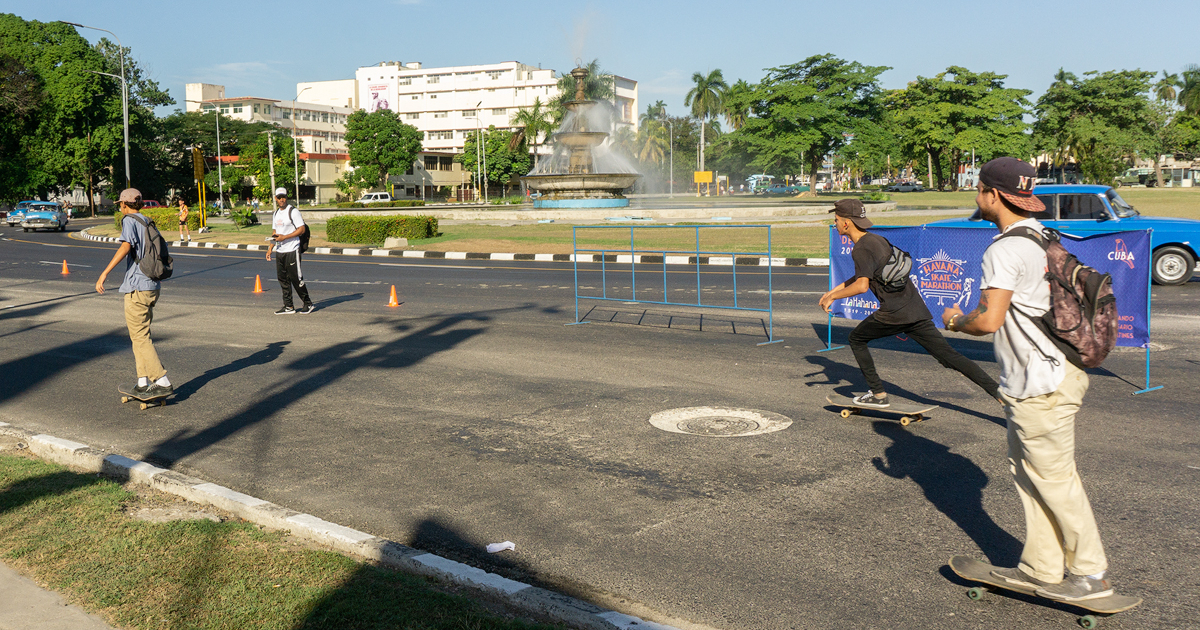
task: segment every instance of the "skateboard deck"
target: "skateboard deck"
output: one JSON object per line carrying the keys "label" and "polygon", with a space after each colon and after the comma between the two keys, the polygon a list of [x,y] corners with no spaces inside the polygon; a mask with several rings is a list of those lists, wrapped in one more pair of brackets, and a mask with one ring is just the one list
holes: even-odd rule
{"label": "skateboard deck", "polygon": [[920,422],[927,418],[926,414],[939,406],[935,405],[918,405],[905,401],[896,401],[886,408],[880,408],[859,405],[850,398],[831,393],[827,395],[827,402],[837,407],[842,407],[840,414],[842,418],[847,418],[864,410],[869,410],[877,412],[900,415],[900,424],[905,427],[912,422]]}
{"label": "skateboard deck", "polygon": [[121,395],[121,403],[126,403],[131,400],[135,400],[139,402],[140,409],[144,410],[153,406],[165,406],[167,402],[167,398],[173,394],[168,394],[160,396],[148,397],[134,392],[135,386],[123,384],[118,386],[118,391]]}
{"label": "skateboard deck", "polygon": [[[1105,615],[1114,614],[1128,610],[1140,604],[1143,600],[1139,598],[1115,594],[1106,597],[1080,601],[1067,602],[1040,597],[1036,593],[1036,589],[1023,587],[992,576],[990,571],[999,568],[963,555],[950,557],[949,567],[959,576],[970,581],[982,583],[994,588],[1015,592],[1030,596],[1048,604],[1059,604]],[[1079,618],[1079,624],[1085,628],[1095,628],[1098,623],[1097,619],[1089,614]],[[986,592],[987,588],[973,587],[967,593],[972,600],[981,599]]]}

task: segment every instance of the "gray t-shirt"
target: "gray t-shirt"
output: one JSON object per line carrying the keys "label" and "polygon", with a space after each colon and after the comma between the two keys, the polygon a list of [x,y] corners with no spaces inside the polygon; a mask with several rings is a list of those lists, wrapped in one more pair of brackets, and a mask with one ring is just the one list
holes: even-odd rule
{"label": "gray t-shirt", "polygon": [[[1022,237],[1002,238],[998,235],[983,257],[981,289],[1003,289],[1012,291],[1011,304],[1023,314],[1008,312],[1002,326],[994,335],[994,352],[1001,369],[1000,390],[1012,398],[1021,399],[1048,394],[1056,390],[1065,377],[1066,358],[1050,339],[1026,316],[1039,317],[1050,309],[1050,288],[1045,276],[1048,264],[1045,250],[1032,240]],[[1025,219],[1009,226],[1009,230],[1023,225],[1042,232],[1043,225],[1033,219]]]}
{"label": "gray t-shirt", "polygon": [[131,249],[126,259],[127,268],[119,292],[124,293],[130,293],[136,291],[151,291],[160,289],[160,283],[147,277],[141,270],[138,261],[144,254],[147,237],[147,231],[144,221],[149,221],[144,215],[138,214],[124,216],[121,223],[122,229],[119,241],[131,244]]}

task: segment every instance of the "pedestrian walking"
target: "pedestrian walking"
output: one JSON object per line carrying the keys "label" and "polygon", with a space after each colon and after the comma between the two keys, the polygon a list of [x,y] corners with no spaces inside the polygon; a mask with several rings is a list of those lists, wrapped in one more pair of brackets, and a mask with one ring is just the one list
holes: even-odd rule
{"label": "pedestrian walking", "polygon": [[980,336],[994,333],[994,352],[1002,371],[1000,390],[1007,420],[1007,437],[1009,466],[1025,513],[1026,541],[1017,567],[992,571],[995,577],[1032,589],[1040,596],[1068,602],[1099,598],[1114,594],[1105,576],[1108,567],[1098,528],[1075,463],[1075,417],[1090,383],[1087,374],[1069,361],[1057,347],[1031,320],[1051,310],[1050,287],[1044,271],[1049,267],[1045,250],[1028,238],[1001,238],[1011,229],[1028,226],[1040,234],[1044,227],[1032,216],[1046,209],[1032,193],[1037,173],[1033,167],[1017,158],[1003,157],[986,162],[979,173],[976,202],[983,218],[996,224],[1000,233],[983,255],[980,306],[965,315],[956,305],[942,314],[946,328]]}
{"label": "pedestrian walking", "polygon": [[139,263],[146,251],[148,236],[146,225],[150,220],[140,213],[142,205],[141,193],[137,189],[127,188],[120,193],[118,203],[122,214],[120,244],[117,251],[96,282],[95,289],[100,295],[105,292],[104,284],[108,275],[123,259],[126,263],[126,270],[119,290],[124,296],[124,314],[133,350],[138,381],[133,393],[150,398],[169,395],[173,389],[151,340],[151,327],[154,309],[160,294],[160,282],[150,278],[142,272]]}
{"label": "pedestrian walking", "polygon": [[181,197],[177,199],[179,213],[178,218],[179,224],[180,242],[190,242],[190,230],[187,223],[189,214],[189,209],[184,199]]}
{"label": "pedestrian walking", "polygon": [[960,372],[994,398],[998,399],[998,384],[975,363],[953,349],[933,323],[931,314],[912,281],[906,278],[902,290],[888,290],[880,280],[880,273],[892,255],[892,247],[886,238],[866,231],[873,223],[866,217],[865,208],[859,199],[844,199],[834,203],[835,223],[838,233],[851,239],[854,244],[851,254],[855,265],[855,275],[820,297],[819,305],[828,313],[834,300],[859,295],[870,289],[879,300],[880,307],[860,323],[849,335],[849,345],[867,383],[868,391],[854,398],[855,403],[866,407],[887,408],[890,403],[882,381],[877,372],[868,347],[870,341],[904,333],[923,347],[945,367]]}
{"label": "pedestrian walking", "polygon": [[[273,214],[273,232],[266,256],[267,261],[272,260],[272,252],[276,252],[277,277],[282,290],[283,307],[276,311],[275,315],[306,314],[313,312],[314,307],[304,280],[301,261],[301,236],[307,228],[300,211],[287,202],[287,189],[280,187],[275,190],[275,202],[277,207]],[[293,309],[293,287],[304,305],[299,310]]]}

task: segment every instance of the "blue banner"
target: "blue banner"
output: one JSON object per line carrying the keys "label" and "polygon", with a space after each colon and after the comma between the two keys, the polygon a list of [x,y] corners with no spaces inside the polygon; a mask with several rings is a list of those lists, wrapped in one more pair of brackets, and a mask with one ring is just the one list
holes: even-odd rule
{"label": "blue banner", "polygon": [[[935,325],[942,327],[941,315],[944,309],[956,304],[966,313],[977,307],[982,273],[982,255],[998,233],[991,229],[919,226],[915,227],[873,227],[870,231],[884,237],[913,257],[911,278],[932,314]],[[1063,233],[1062,244],[1083,263],[1100,271],[1111,274],[1120,318],[1117,346],[1144,347],[1149,341],[1150,230],[1109,233],[1080,238]],[[849,237],[841,236],[830,226],[830,270],[832,286],[836,287],[854,275],[854,264],[851,255],[853,244]],[[864,319],[879,306],[877,298],[869,291],[863,294],[835,301],[831,310],[833,315],[855,320]]]}

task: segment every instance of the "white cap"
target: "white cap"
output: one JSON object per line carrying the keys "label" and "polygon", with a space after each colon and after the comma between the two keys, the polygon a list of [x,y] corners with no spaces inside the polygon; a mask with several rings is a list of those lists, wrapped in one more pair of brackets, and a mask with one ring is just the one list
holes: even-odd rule
{"label": "white cap", "polygon": [[286,188],[282,187],[278,187],[274,192],[274,196],[279,197],[277,196],[282,196],[287,197],[287,192]]}

